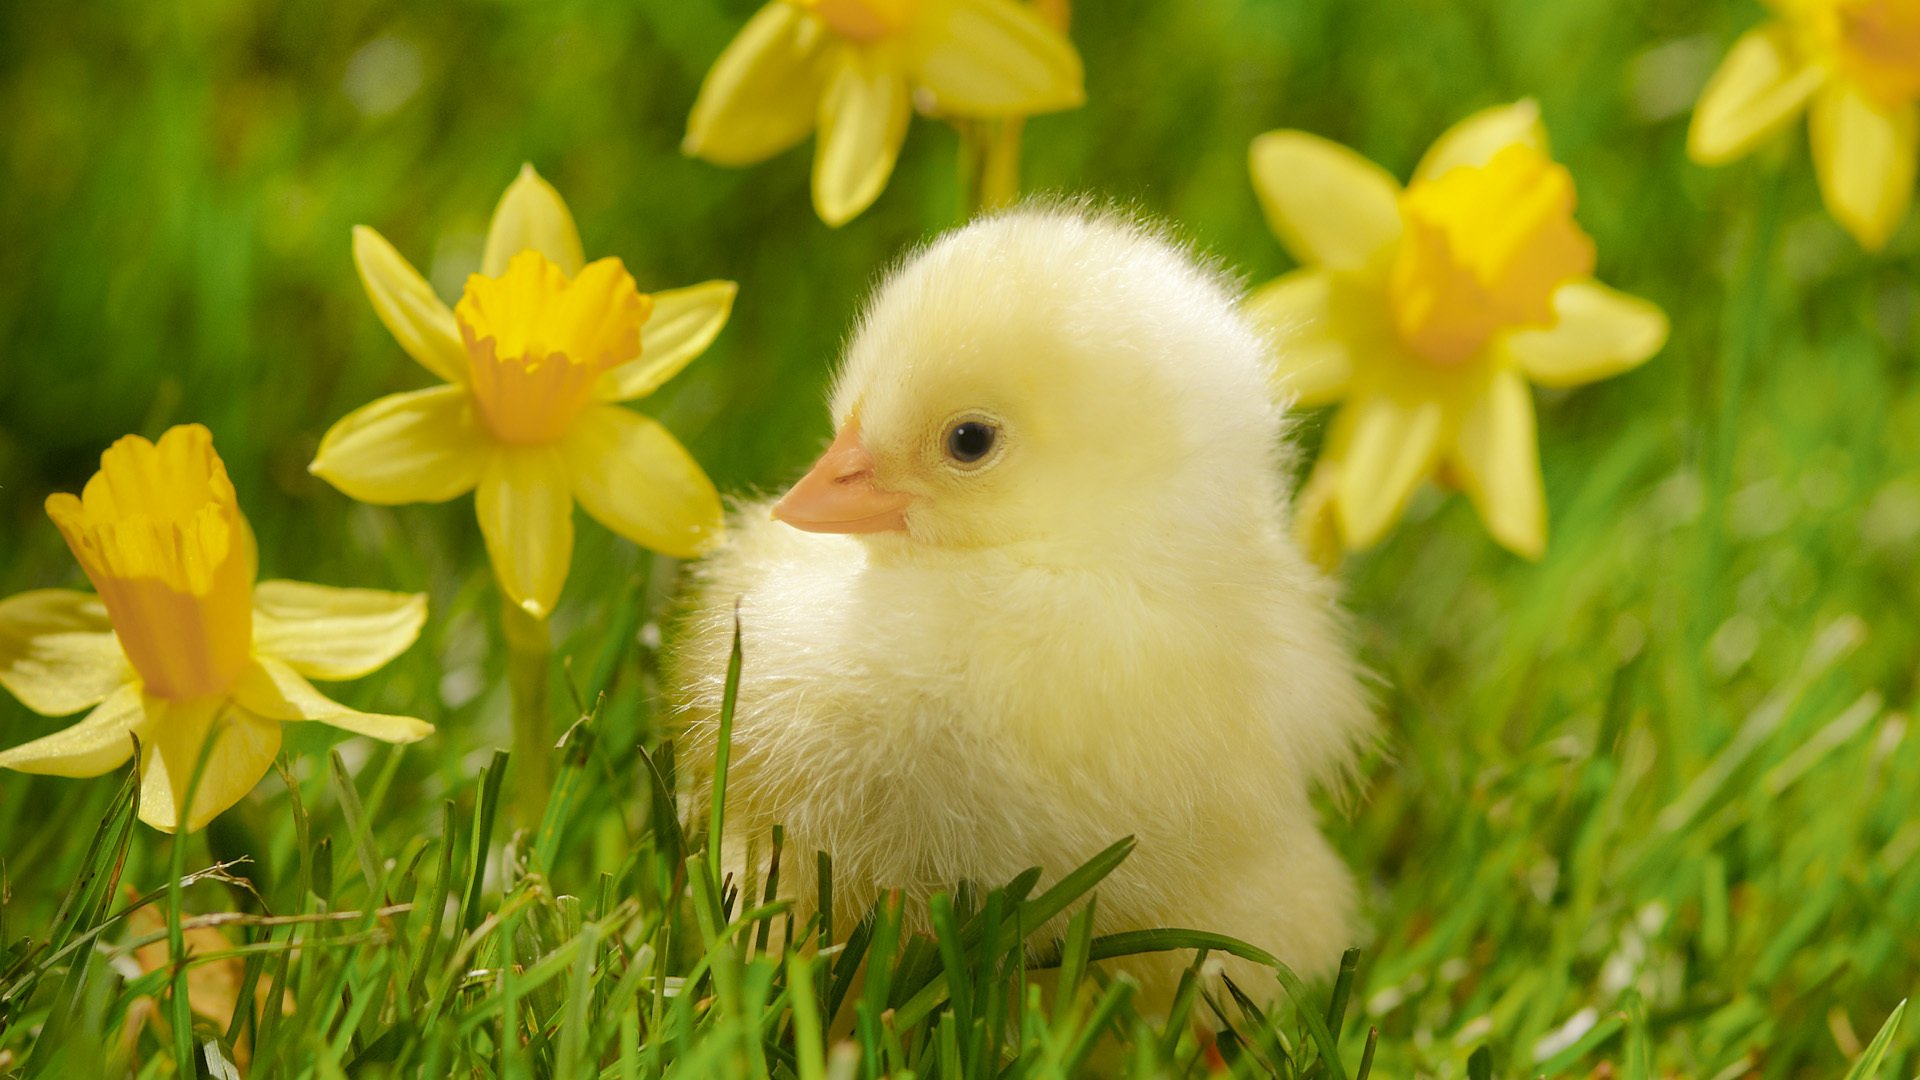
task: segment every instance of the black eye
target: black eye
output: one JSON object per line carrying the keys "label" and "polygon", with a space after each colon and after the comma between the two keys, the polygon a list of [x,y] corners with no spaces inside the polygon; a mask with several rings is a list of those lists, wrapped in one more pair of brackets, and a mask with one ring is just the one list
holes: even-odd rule
{"label": "black eye", "polygon": [[997,429],[989,423],[969,419],[955,425],[949,430],[946,440],[946,452],[953,460],[965,464],[978,462],[992,450],[997,436]]}

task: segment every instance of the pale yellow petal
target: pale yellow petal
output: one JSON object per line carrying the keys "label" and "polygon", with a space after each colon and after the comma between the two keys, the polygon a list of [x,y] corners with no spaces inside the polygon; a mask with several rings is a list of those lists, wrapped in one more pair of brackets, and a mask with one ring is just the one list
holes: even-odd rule
{"label": "pale yellow petal", "polygon": [[352,235],[353,256],[360,278],[376,313],[404,350],[426,369],[449,382],[458,383],[466,378],[467,360],[452,311],[413,266],[380,234],[366,226],[355,226]]}
{"label": "pale yellow petal", "polygon": [[821,20],[782,0],[774,0],[754,15],[719,56],[703,81],[689,117],[683,151],[720,165],[741,166],[762,161],[798,143],[814,128],[831,55],[842,45]]}
{"label": "pale yellow petal", "polygon": [[65,716],[98,704],[116,689],[133,680],[132,671],[115,637],[103,605],[94,595],[69,590],[49,589],[26,592],[0,601],[0,683],[29,709],[46,716]]}
{"label": "pale yellow petal", "polygon": [[915,80],[933,94],[936,112],[979,117],[1027,115],[1076,107],[1084,102],[1082,60],[1070,41],[1032,9],[1012,0],[955,0],[949,4],[929,5],[920,33]]}
{"label": "pale yellow petal", "polygon": [[1687,151],[1691,160],[1704,165],[1720,165],[1743,156],[1796,118],[1825,77],[1823,69],[1797,56],[1788,27],[1775,22],[1748,32],[1735,43],[1704,89],[1694,111],[1688,132]]}
{"label": "pale yellow petal", "polygon": [[894,53],[883,47],[845,49],[820,101],[819,133],[812,175],[812,192],[817,215],[830,226],[842,225],[863,211],[881,194],[892,171],[911,115],[907,82]]}
{"label": "pale yellow petal", "polygon": [[595,387],[596,398],[606,401],[626,401],[647,395],[673,377],[712,343],[726,323],[738,288],[732,281],[715,280],[688,287],[653,293],[653,311],[641,330],[641,356],[606,373]]}
{"label": "pale yellow petal", "polygon": [[[188,832],[196,831],[247,795],[267,773],[281,744],[279,722],[257,716],[230,701],[165,702],[149,698],[151,744],[143,747],[140,818],[154,828],[173,832],[184,815]],[[207,738],[214,740],[193,795],[192,812],[180,814]]]}
{"label": "pale yellow petal", "polygon": [[1544,552],[1546,541],[1546,509],[1536,441],[1535,411],[1531,391],[1519,372],[1509,369],[1495,373],[1485,393],[1465,414],[1449,458],[1453,473],[1473,503],[1490,534],[1499,544],[1528,559],[1539,559]]}
{"label": "pale yellow petal", "polygon": [[1382,272],[1400,235],[1399,185],[1384,169],[1344,146],[1305,132],[1281,129],[1254,138],[1250,150],[1250,166],[1257,195],[1273,232],[1299,261],[1336,270]]}
{"label": "pale yellow petal", "polygon": [[586,512],[615,532],[641,545],[682,559],[699,555],[719,536],[723,511],[715,488],[695,460],[660,423],[623,407],[591,406],[575,424],[562,446],[575,495]]}
{"label": "pale yellow petal", "polygon": [[1832,216],[1868,251],[1880,251],[1900,223],[1911,205],[1920,158],[1920,101],[1890,106],[1873,99],[1852,84],[1834,81],[1815,97],[1810,116],[1811,147],[1823,200]]}
{"label": "pale yellow petal", "polygon": [[1341,463],[1336,500],[1336,516],[1345,545],[1353,549],[1368,548],[1380,540],[1401,515],[1414,492],[1434,470],[1440,458],[1443,408],[1435,401],[1399,402],[1385,395],[1372,395],[1349,402],[1339,413],[1329,437],[1332,452]]}
{"label": "pale yellow petal", "polygon": [[482,273],[489,277],[501,276],[514,256],[525,250],[537,250],[570,277],[577,275],[585,263],[582,242],[570,212],[557,190],[526,163],[499,201],[488,229],[482,260]]}
{"label": "pale yellow petal", "polygon": [[1293,399],[1300,407],[1313,407],[1334,402],[1346,393],[1353,370],[1353,357],[1349,343],[1337,330],[1331,307],[1333,284],[1330,273],[1320,269],[1310,269],[1288,274],[1254,291],[1245,302],[1245,312],[1271,343],[1274,384],[1278,392]]}
{"label": "pale yellow petal", "polygon": [[309,469],[355,500],[383,505],[446,501],[475,488],[492,444],[474,415],[470,393],[462,386],[441,386],[380,398],[337,421],[324,437]]}
{"label": "pale yellow petal", "polygon": [[477,487],[476,510],[489,555],[501,588],[514,603],[539,619],[551,614],[568,574],[573,544],[572,494],[557,446],[502,447],[492,458]]}
{"label": "pale yellow petal", "polygon": [[254,647],[258,654],[280,660],[304,676],[326,680],[356,679],[373,672],[404,652],[415,642],[427,616],[426,596],[365,589],[346,589],[286,580],[259,581],[254,590]]}
{"label": "pale yellow petal", "polygon": [[100,775],[124,763],[134,753],[133,737],[146,722],[142,694],[137,686],[127,682],[113,691],[87,716],[71,726],[0,753],[0,766],[22,772],[69,777],[88,777]]}
{"label": "pale yellow petal", "polygon": [[241,675],[233,689],[234,698],[243,708],[275,721],[314,721],[391,743],[413,743],[433,732],[433,726],[417,718],[360,712],[327,698],[288,664],[266,657],[259,657]]}
{"label": "pale yellow petal", "polygon": [[1414,176],[1415,181],[1427,181],[1455,168],[1483,165],[1501,150],[1511,145],[1524,145],[1547,155],[1547,138],[1537,102],[1531,99],[1524,99],[1511,104],[1487,108],[1473,114],[1450,127],[1432,144],[1417,167]]}
{"label": "pale yellow petal", "polygon": [[1549,328],[1516,331],[1507,335],[1500,346],[1520,369],[1535,382],[1545,386],[1568,387],[1609,378],[1635,368],[1659,351],[1666,341],[1669,323],[1663,311],[1651,302],[1609,288],[1594,280],[1571,282],[1557,290],[1552,299],[1557,322]]}

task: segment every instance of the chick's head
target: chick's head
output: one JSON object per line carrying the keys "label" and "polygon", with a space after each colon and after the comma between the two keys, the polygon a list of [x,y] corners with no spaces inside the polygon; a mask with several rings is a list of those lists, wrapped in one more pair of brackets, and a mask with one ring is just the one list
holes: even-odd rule
{"label": "chick's head", "polygon": [[957,229],[910,256],[878,286],[848,347],[831,399],[836,438],[818,464],[776,505],[775,516],[801,529],[859,534],[895,551],[1017,546],[1031,553],[1126,544],[1245,524],[1249,506],[1262,521],[1278,511],[1279,412],[1267,389],[1260,341],[1238,314],[1231,285],[1153,230],[1123,217],[1047,205],[1006,212]]}

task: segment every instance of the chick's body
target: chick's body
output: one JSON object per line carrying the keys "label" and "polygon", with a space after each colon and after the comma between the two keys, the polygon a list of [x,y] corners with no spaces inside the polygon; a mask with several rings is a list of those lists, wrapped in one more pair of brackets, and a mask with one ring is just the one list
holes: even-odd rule
{"label": "chick's body", "polygon": [[[880,287],[851,344],[834,394],[837,446],[780,507],[797,526],[770,518],[766,503],[741,507],[727,544],[704,563],[671,671],[688,719],[681,750],[690,775],[707,776],[737,601],[744,651],[727,794],[727,856],[737,864],[781,823],[789,853],[832,855],[839,932],[885,889],[905,890],[911,920],[932,893],[967,881],[994,886],[1035,865],[1053,880],[1125,835],[1137,849],[1099,889],[1098,931],[1174,926],[1221,931],[1265,948],[1307,975],[1328,973],[1352,935],[1352,880],[1319,831],[1312,789],[1342,783],[1371,722],[1325,582],[1297,552],[1286,530],[1280,409],[1270,400],[1259,341],[1238,317],[1230,290],[1176,247],[1125,220],[1048,207],[1015,211],[959,229],[910,259]],[[1165,1002],[1188,956],[1125,960],[1150,1001]],[[782,890],[810,910],[813,875],[788,871]]]}

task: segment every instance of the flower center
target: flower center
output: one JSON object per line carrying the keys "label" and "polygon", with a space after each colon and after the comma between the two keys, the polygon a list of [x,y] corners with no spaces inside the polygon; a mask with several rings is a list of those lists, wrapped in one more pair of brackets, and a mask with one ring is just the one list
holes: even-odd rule
{"label": "flower center", "polygon": [[1903,104],[1920,98],[1920,0],[1827,0],[1817,30],[1839,72],[1865,89],[1869,94],[1889,104]]}
{"label": "flower center", "polygon": [[836,34],[857,42],[871,42],[897,34],[910,22],[919,5],[919,0],[791,0],[795,5],[820,17]]}
{"label": "flower center", "polygon": [[247,664],[252,652],[251,591],[254,569],[251,539],[223,463],[214,450],[209,430],[197,424],[174,427],[155,444],[137,436],[124,437],[102,454],[101,467],[78,496],[58,493],[47,500],[47,509],[105,605],[118,640],[149,694],[178,701],[223,693]]}
{"label": "flower center", "polygon": [[1404,233],[1389,272],[1388,297],[1393,321],[1405,346],[1435,364],[1461,364],[1479,353],[1496,332],[1509,327],[1552,324],[1551,295],[1567,280],[1592,272],[1595,245],[1571,218],[1576,198],[1570,173],[1531,147],[1510,145],[1483,165],[1455,168],[1432,179],[1412,183],[1401,198]]}
{"label": "flower center", "polygon": [[604,372],[640,355],[640,329],[652,312],[652,298],[638,292],[633,279],[616,257],[589,263],[572,281],[539,251],[525,250],[514,257],[501,277],[471,276],[454,313],[470,360],[472,389],[479,415],[498,439],[514,443],[544,443],[560,437],[591,398],[595,381]]}

